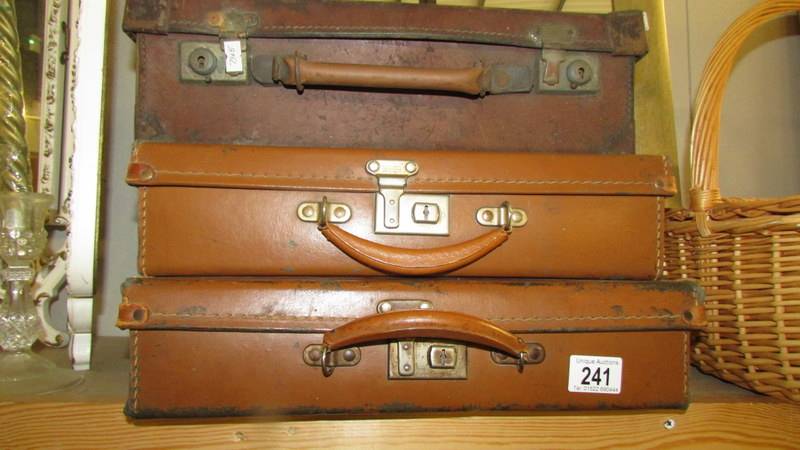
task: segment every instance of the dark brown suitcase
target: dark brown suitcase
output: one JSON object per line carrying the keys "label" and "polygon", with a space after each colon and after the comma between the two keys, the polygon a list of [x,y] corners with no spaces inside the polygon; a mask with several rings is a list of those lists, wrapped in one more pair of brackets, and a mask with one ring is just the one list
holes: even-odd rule
{"label": "dark brown suitcase", "polygon": [[128,182],[140,187],[139,238],[139,269],[143,275],[275,276],[432,275],[621,279],[655,279],[663,269],[664,199],[674,193],[674,180],[664,157],[629,155],[553,154],[518,152],[445,152],[402,150],[286,148],[162,143],[139,143],[128,172]]}
{"label": "dark brown suitcase", "polygon": [[124,28],[137,40],[139,73],[135,122],[135,138],[162,141],[313,147],[350,147],[614,153],[634,153],[632,84],[634,60],[647,52],[642,15],[636,12],[620,12],[604,15],[417,5],[303,1],[241,0],[127,0]]}
{"label": "dark brown suitcase", "polygon": [[132,330],[130,388],[126,414],[135,418],[286,414],[291,415],[364,414],[437,411],[512,411],[665,408],[686,408],[690,333],[704,323],[700,292],[694,284],[679,282],[613,282],[446,279],[161,279],[132,279],[124,288],[117,326]]}

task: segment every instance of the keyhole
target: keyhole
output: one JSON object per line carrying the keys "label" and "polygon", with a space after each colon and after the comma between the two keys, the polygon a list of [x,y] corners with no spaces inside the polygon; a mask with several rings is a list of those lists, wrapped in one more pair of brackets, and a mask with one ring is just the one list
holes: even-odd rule
{"label": "keyhole", "polygon": [[579,79],[582,81],[583,79],[584,81],[585,74],[585,70],[583,67],[579,67],[578,70]]}
{"label": "keyhole", "polygon": [[205,56],[198,56],[197,59],[197,63],[198,67],[202,69],[205,68],[206,63],[206,59]]}
{"label": "keyhole", "polygon": [[423,215],[426,220],[427,220],[430,214],[429,207],[426,205],[423,210]]}
{"label": "keyhole", "polygon": [[440,349],[440,365],[447,365],[448,361],[448,356],[446,350],[442,349],[441,351]]}

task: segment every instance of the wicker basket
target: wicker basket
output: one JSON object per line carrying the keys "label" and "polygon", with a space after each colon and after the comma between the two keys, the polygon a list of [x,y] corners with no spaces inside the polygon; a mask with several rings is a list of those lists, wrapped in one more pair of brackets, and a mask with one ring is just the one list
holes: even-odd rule
{"label": "wicker basket", "polygon": [[698,280],[705,290],[708,325],[695,343],[693,360],[701,370],[751,390],[792,401],[800,401],[800,196],[771,199],[749,199],[721,198],[718,185],[718,149],[720,114],[723,92],[741,44],[754,28],[773,18],[800,10],[800,0],[790,1],[769,0],[758,4],[736,20],[728,29],[714,48],[705,69],[696,100],[691,143],[691,209],[669,212],[667,230],[667,278]]}

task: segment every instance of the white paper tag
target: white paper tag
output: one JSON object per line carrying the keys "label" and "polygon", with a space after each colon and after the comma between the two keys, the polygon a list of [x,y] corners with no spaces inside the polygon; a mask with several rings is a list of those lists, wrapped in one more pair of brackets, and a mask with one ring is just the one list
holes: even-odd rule
{"label": "white paper tag", "polygon": [[608,394],[620,394],[621,390],[622,372],[622,367],[623,363],[622,358],[616,357],[599,356],[577,355],[570,355],[568,390],[570,392]]}
{"label": "white paper tag", "polygon": [[241,41],[237,40],[233,40],[229,41],[224,41],[223,44],[225,56],[225,62],[226,72],[229,74],[238,74],[243,72],[242,52]]}

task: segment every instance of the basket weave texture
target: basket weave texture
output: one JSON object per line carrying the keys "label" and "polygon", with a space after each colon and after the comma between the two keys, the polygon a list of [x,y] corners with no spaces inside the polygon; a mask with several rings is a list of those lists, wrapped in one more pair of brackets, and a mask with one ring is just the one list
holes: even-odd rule
{"label": "basket weave texture", "polygon": [[773,199],[722,198],[719,191],[718,176],[718,151],[721,104],[724,90],[742,42],[762,23],[800,10],[800,0],[787,1],[767,0],[756,5],[733,22],[714,48],[705,68],[696,99],[691,142],[691,205],[689,209],[669,211],[666,244],[666,278],[698,280],[705,290],[708,325],[695,342],[693,361],[703,371],[746,388],[786,400],[800,402],[800,195]]}

